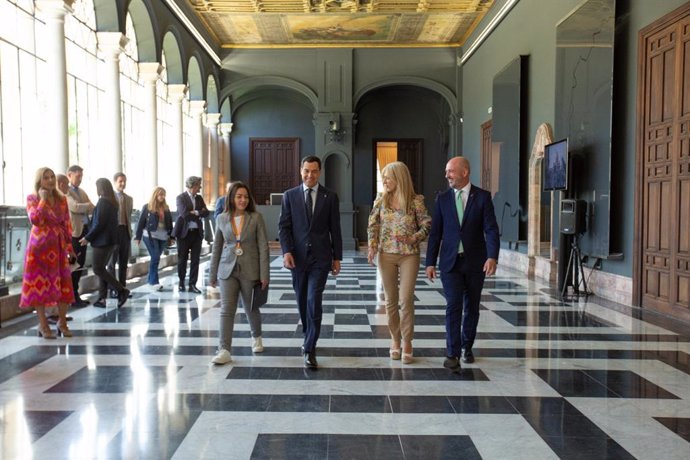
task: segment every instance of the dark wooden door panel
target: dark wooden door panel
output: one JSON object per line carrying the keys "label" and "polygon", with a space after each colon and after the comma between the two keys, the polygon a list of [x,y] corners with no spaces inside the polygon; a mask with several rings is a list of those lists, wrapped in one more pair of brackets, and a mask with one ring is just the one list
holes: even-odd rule
{"label": "dark wooden door panel", "polygon": [[398,160],[404,163],[408,168],[411,174],[416,193],[421,193],[423,189],[423,162],[422,158],[423,146],[423,139],[402,139],[397,141],[398,145]]}
{"label": "dark wooden door panel", "polygon": [[636,285],[640,291],[640,305],[690,320],[690,229],[690,160],[690,6],[687,5],[640,32],[640,59],[643,65],[638,103],[641,107],[640,128],[641,132],[640,161],[641,214],[636,220],[641,236],[640,255],[636,257],[640,265],[636,272]]}
{"label": "dark wooden door panel", "polygon": [[299,138],[270,138],[266,139],[250,138],[250,186],[257,204],[266,204],[269,200],[271,193],[281,193],[299,183]]}

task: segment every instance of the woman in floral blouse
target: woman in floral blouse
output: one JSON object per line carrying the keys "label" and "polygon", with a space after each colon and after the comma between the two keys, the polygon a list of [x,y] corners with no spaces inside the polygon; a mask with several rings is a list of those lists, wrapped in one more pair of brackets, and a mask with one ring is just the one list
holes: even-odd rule
{"label": "woman in floral blouse", "polygon": [[378,265],[386,298],[386,309],[391,337],[390,357],[394,360],[402,359],[403,364],[410,364],[413,359],[412,343],[414,332],[414,292],[420,261],[419,245],[428,235],[431,219],[424,204],[424,196],[415,194],[410,173],[404,163],[396,161],[386,165],[382,171],[384,192],[375,199],[368,223],[368,260],[371,265],[378,254]]}

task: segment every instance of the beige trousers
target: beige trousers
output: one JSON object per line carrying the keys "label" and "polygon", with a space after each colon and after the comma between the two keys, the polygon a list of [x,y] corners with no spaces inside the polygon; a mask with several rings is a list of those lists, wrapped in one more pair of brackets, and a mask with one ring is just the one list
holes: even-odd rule
{"label": "beige trousers", "polygon": [[393,342],[398,343],[401,339],[405,342],[412,342],[414,333],[414,292],[419,268],[420,258],[419,254],[404,255],[387,253],[380,253],[378,259],[379,271],[381,276],[386,299],[386,309],[389,329]]}

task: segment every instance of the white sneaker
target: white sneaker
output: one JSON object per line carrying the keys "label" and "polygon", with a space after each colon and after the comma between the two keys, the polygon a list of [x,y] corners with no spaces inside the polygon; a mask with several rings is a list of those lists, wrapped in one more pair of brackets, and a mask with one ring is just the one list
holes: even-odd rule
{"label": "white sneaker", "polygon": [[149,286],[152,292],[153,291],[160,291],[162,289],[162,285],[158,284],[154,284]]}
{"label": "white sneaker", "polygon": [[264,351],[264,349],[261,336],[257,337],[253,337],[252,340],[252,351],[255,353],[260,353]]}
{"label": "white sneaker", "polygon": [[213,365],[214,364],[220,364],[220,365],[228,363],[232,360],[231,355],[229,351],[224,349],[220,349],[217,353],[212,360]]}

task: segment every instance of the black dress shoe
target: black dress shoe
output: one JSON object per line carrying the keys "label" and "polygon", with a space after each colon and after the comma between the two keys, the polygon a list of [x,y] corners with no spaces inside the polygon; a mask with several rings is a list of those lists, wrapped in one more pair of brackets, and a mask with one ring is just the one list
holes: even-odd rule
{"label": "black dress shoe", "polygon": [[198,287],[191,285],[193,286],[189,286],[188,291],[193,293],[200,294],[203,292],[197,288]]}
{"label": "black dress shoe", "polygon": [[444,367],[454,372],[460,371],[461,367],[461,366],[459,361],[457,357],[446,357],[443,364]]}
{"label": "black dress shoe", "polygon": [[101,298],[92,304],[96,307],[101,308],[106,308],[106,304],[105,299]]}
{"label": "black dress shoe", "polygon": [[78,297],[77,297],[75,301],[70,305],[75,308],[80,308],[85,307],[89,305],[89,302],[85,301]]}
{"label": "black dress shoe", "polygon": [[461,352],[461,359],[463,363],[473,363],[475,360],[472,352],[471,349],[462,349]]}
{"label": "black dress shoe", "polygon": [[178,289],[181,292],[185,292],[186,290],[185,286],[184,285],[180,285],[179,284]]}
{"label": "black dress shoe", "polygon": [[122,306],[125,302],[126,303],[129,298],[130,292],[128,289],[123,289],[118,295],[118,308]]}
{"label": "black dress shoe", "polygon": [[304,354],[304,361],[305,367],[310,368],[316,368],[319,366],[318,365],[315,352],[308,352]]}

